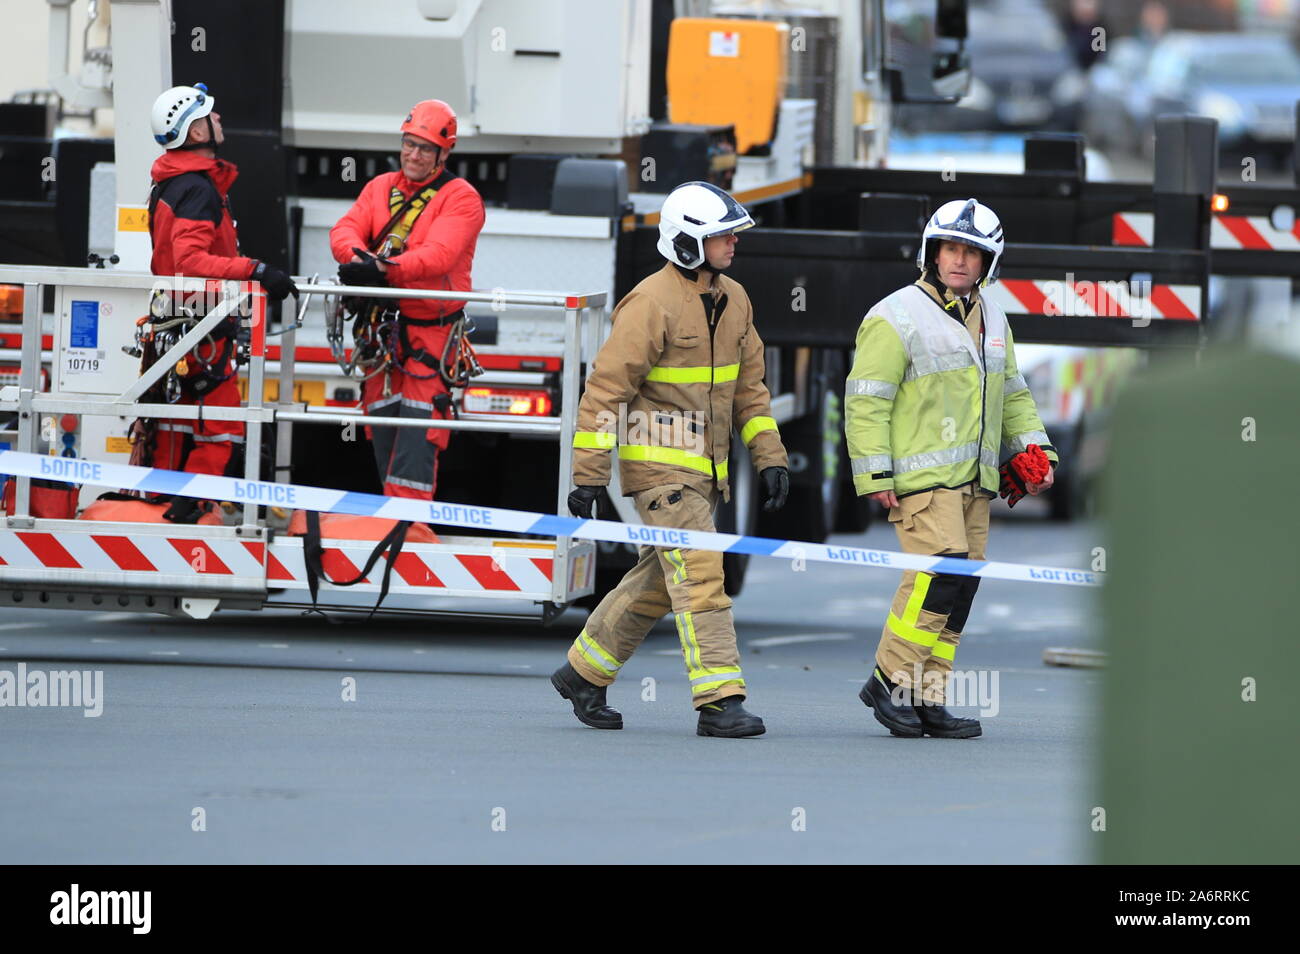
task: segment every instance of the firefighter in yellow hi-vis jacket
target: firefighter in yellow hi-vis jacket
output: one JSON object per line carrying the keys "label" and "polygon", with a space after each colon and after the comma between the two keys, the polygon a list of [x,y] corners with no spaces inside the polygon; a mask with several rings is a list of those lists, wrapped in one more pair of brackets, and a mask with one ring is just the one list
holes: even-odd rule
{"label": "firefighter in yellow hi-vis jacket", "polygon": [[[596,357],[580,404],[574,444],[574,490],[568,501],[572,514],[589,519],[610,478],[610,451],[617,447],[623,493],[632,497],[643,524],[713,532],[713,510],[720,498],[729,499],[727,458],[733,425],[747,446],[766,488],[765,510],[780,509],[789,491],[787,460],[764,383],[764,347],[752,320],[751,304],[741,284],[721,273],[732,263],[737,232],[754,224],[748,212],[725,192],[709,183],[693,182],[678,187],[664,200],[658,249],[670,263],[638,284],[614,309],[610,336]],[[674,613],[701,736],[750,737],[766,731],[762,720],[742,707],[746,693],[729,598],[724,592],[722,553],[684,548],[642,546],[637,564],[595,609],[551,681],[584,724],[597,728],[622,729],[622,715],[606,704],[606,690],[654,624],[668,612]]]}
{"label": "firefighter in yellow hi-vis jacket", "polygon": [[[858,331],[855,360],[846,385],[846,432],[856,492],[886,505],[904,552],[982,561],[989,529],[989,502],[998,490],[1000,449],[1013,459],[1035,445],[1047,459],[1041,481],[1025,484],[1031,495],[1050,488],[1057,459],[1026,383],[1018,371],[1010,326],[1000,307],[979,291],[997,279],[1004,240],[999,218],[987,207],[973,199],[950,201],[936,211],[924,229],[917,258],[922,277],[871,307]],[[982,733],[979,721],[955,717],[944,708],[946,682],[980,579],[969,575],[907,570],[896,593],[875,656],[876,665],[859,697],[895,736],[973,738]]]}

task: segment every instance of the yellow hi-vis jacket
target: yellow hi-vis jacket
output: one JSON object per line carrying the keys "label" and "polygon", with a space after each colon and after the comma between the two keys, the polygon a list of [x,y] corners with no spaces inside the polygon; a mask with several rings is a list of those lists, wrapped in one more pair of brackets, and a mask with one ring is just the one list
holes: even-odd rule
{"label": "yellow hi-vis jacket", "polygon": [[977,480],[982,489],[994,494],[999,490],[999,464],[1033,443],[1040,446],[1055,466],[1059,459],[1048,438],[1024,378],[1018,373],[1010,327],[1000,307],[971,290],[969,310],[951,293],[921,280],[890,295],[869,309],[857,334],[855,359],[846,386],[846,432],[855,488],[859,496],[892,489],[900,496],[942,487],[955,489]]}
{"label": "yellow hi-vis jacket", "polygon": [[742,286],[726,276],[690,271],[669,264],[640,282],[613,310],[611,333],[594,360],[578,410],[573,472],[576,486],[605,486],[610,478],[610,450],[617,446],[624,495],[674,482],[706,491],[716,483],[724,498],[729,500],[728,455],[732,427],[737,427],[757,469],[787,465],[787,456],[771,413],[769,392],[764,383],[764,347],[752,320],[752,306]]}

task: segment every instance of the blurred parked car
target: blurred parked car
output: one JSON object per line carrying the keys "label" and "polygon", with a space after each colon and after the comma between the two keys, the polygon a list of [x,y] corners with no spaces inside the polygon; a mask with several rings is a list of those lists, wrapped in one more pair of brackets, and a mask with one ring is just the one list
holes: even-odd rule
{"label": "blurred parked car", "polygon": [[1084,74],[1077,68],[1058,20],[1042,3],[1025,0],[1001,0],[982,7],[973,7],[969,13],[969,37],[966,44],[970,55],[972,79],[968,94],[955,106],[904,105],[896,111],[895,122],[905,131],[1044,130],[1071,131],[1077,129],[1086,85]]}
{"label": "blurred parked car", "polygon": [[1233,165],[1244,155],[1267,157],[1281,163],[1289,157],[1294,146],[1296,102],[1300,99],[1300,58],[1287,37],[1276,33],[1171,33],[1156,45],[1144,70],[1138,67],[1144,49],[1139,43],[1117,41],[1112,51],[1091,71],[1085,127],[1091,138],[1100,135],[1107,144],[1152,155],[1155,117],[1168,114],[1206,115],[1219,121],[1219,146],[1224,163]]}
{"label": "blurred parked car", "polygon": [[1089,146],[1099,149],[1135,152],[1139,150],[1141,134],[1137,118],[1147,112],[1146,76],[1150,55],[1150,47],[1133,37],[1123,37],[1113,41],[1088,73],[1081,126]]}
{"label": "blurred parked car", "polygon": [[[1020,175],[1024,173],[1023,158],[1025,135],[1011,132],[985,132],[963,133],[941,132],[910,135],[894,130],[889,140],[888,168],[940,172],[956,164],[955,169],[963,172]],[[1086,180],[1093,182],[1115,181],[1112,166],[1108,158],[1089,143],[1085,151]]]}

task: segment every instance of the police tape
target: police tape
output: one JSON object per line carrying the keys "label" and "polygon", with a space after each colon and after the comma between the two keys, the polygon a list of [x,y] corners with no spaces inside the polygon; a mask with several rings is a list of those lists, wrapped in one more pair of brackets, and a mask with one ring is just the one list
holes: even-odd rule
{"label": "police tape", "polygon": [[400,498],[322,488],[189,473],[80,459],[0,451],[0,473],[195,498],[412,521],[448,526],[553,537],[564,536],[610,542],[755,555],[790,560],[921,571],[1027,582],[1099,587],[1105,574],[1086,570],[924,555],[714,532],[668,528],[435,501]]}

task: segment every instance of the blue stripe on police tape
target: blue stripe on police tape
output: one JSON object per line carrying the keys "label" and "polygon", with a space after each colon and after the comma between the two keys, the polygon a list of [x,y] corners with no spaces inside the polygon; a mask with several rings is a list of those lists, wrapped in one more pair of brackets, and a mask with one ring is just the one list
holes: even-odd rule
{"label": "blue stripe on police tape", "polygon": [[893,551],[800,542],[598,520],[584,520],[565,516],[342,491],[324,488],[185,473],[74,458],[58,458],[12,451],[0,451],[0,472],[36,478],[45,477],[98,486],[114,486],[212,499],[241,500],[252,505],[276,503],[323,512],[382,515],[388,518],[519,533],[535,532],[622,543],[645,543],[717,551],[774,556],[784,548],[784,556],[812,561],[971,575],[980,578],[1090,586],[1100,586],[1105,574],[1076,569],[916,555]]}
{"label": "blue stripe on police tape", "polygon": [[385,497],[378,495],[356,492],[346,492],[334,505],[339,512],[364,515],[373,514],[393,498]]}
{"label": "blue stripe on police tape", "polygon": [[987,561],[975,561],[950,557],[944,557],[931,566],[927,572],[938,573],[954,573],[962,575],[975,575],[979,569],[987,565]]}
{"label": "blue stripe on police tape", "polygon": [[784,540],[747,536],[743,536],[729,547],[725,552],[744,553],[755,555],[769,556],[785,544]]}
{"label": "blue stripe on police tape", "polygon": [[554,515],[543,515],[528,529],[530,533],[548,536],[558,536],[571,535],[585,520],[579,518]]}
{"label": "blue stripe on police tape", "polygon": [[150,492],[172,494],[181,494],[191,482],[196,474],[152,469],[148,478]]}

